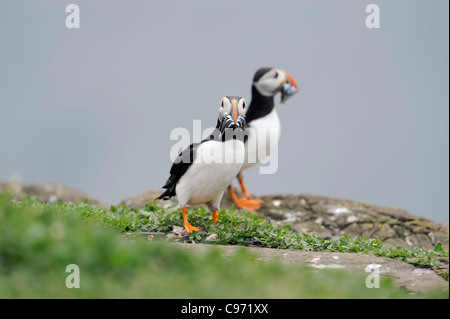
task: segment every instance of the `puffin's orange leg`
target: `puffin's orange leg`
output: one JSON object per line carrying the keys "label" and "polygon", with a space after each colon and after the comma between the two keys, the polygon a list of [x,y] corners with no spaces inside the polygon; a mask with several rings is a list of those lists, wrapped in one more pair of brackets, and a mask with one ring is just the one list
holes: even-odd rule
{"label": "puffin's orange leg", "polygon": [[215,211],[214,209],[213,216],[213,223],[217,222],[219,214],[218,209],[216,209]]}
{"label": "puffin's orange leg", "polygon": [[252,198],[250,194],[249,194],[245,185],[242,177],[238,177],[238,180],[241,187],[241,190],[244,196],[249,200],[253,200],[260,204],[264,203],[264,200],[260,199]]}
{"label": "puffin's orange leg", "polygon": [[202,228],[195,227],[190,225],[187,219],[187,215],[186,217],[187,212],[187,208],[183,208],[182,211],[184,222],[184,226],[186,230],[188,233],[192,233],[194,231],[200,231],[201,229]]}
{"label": "puffin's orange leg", "polygon": [[249,194],[243,181],[243,178],[241,177],[239,177],[238,180],[241,187],[241,190],[243,194],[246,198],[251,198],[250,194]]}
{"label": "puffin's orange leg", "polygon": [[256,200],[244,198],[238,199],[232,187],[231,186],[227,188],[229,189],[228,190],[231,198],[238,208],[245,208],[249,210],[257,210],[262,207],[261,206]]}

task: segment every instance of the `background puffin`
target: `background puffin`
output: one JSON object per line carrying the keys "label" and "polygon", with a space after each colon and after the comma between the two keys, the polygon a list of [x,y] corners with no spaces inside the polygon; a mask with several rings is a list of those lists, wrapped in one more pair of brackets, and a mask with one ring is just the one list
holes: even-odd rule
{"label": "background puffin", "polygon": [[166,190],[156,199],[167,199],[176,195],[183,215],[185,230],[190,233],[201,229],[190,225],[187,219],[187,210],[186,205],[206,204],[213,213],[213,224],[218,220],[220,202],[225,190],[239,172],[244,161],[245,151],[244,141],[245,117],[246,102],[243,97],[227,96],[222,99],[216,128],[207,140],[192,144],[181,152],[171,167],[170,176],[164,186]]}
{"label": "background puffin", "polygon": [[[244,198],[238,198],[235,193],[231,185],[229,185],[228,190],[231,198],[239,208],[246,208],[250,210],[256,210],[260,208],[262,200],[252,198],[247,189],[243,181],[242,172],[246,169],[265,160],[277,146],[280,135],[281,129],[279,118],[275,106],[274,97],[279,91],[281,94],[281,103],[283,103],[291,96],[298,92],[298,86],[295,80],[286,71],[272,67],[262,67],[254,75],[252,87],[252,99],[247,111],[246,117],[248,128],[246,133],[249,137],[246,141],[246,151],[245,160],[239,173],[237,176]],[[272,138],[271,144],[269,134],[276,134]],[[265,151],[258,154],[258,148]],[[252,147],[253,144],[257,147]]]}

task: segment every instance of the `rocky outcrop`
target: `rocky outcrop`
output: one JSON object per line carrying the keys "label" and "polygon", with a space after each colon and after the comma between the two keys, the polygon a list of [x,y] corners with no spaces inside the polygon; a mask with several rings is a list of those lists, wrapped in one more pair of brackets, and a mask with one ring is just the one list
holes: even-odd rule
{"label": "rocky outcrop", "polygon": [[[348,270],[368,275],[372,273],[373,269],[377,269],[381,278],[388,277],[393,279],[396,286],[404,289],[413,295],[419,293],[424,293],[439,289],[443,290],[448,289],[448,282],[443,278],[430,269],[419,268],[407,263],[392,259],[359,253],[308,252],[308,251],[275,249],[271,248],[251,247],[239,247],[231,245],[225,246],[221,245],[214,248],[221,250],[224,256],[231,257],[236,254],[237,250],[246,250],[258,256],[257,261],[262,262],[276,259],[286,263],[292,263],[309,266],[315,269],[337,269]],[[177,246],[198,254],[203,253],[210,248],[209,245],[195,245],[191,244],[177,243]]]}
{"label": "rocky outcrop", "polygon": [[[119,206],[121,205],[125,205],[133,209],[137,207],[144,207],[146,203],[147,204],[150,204],[163,192],[154,190],[152,191],[145,192],[135,197],[133,197],[122,200],[119,204]],[[177,203],[176,201],[170,200],[164,201],[162,200],[157,203],[161,206],[168,207],[176,207]]]}
{"label": "rocky outcrop", "polygon": [[0,193],[3,191],[10,193],[16,200],[21,200],[28,196],[35,196],[40,200],[47,203],[66,202],[72,202],[74,203],[81,202],[87,199],[91,204],[102,206],[100,201],[85,193],[64,185],[55,183],[50,183],[38,185],[23,185],[20,180],[14,179],[7,183],[0,183]]}
{"label": "rocky outcrop", "polygon": [[[412,215],[405,210],[383,206],[378,206],[350,200],[333,198],[309,194],[301,194],[299,195],[267,195],[260,198],[265,201],[261,209],[253,213],[262,218],[275,219],[280,226],[289,225],[295,231],[314,234],[321,237],[339,237],[346,233],[351,237],[359,236],[379,239],[386,245],[424,248],[432,250],[436,243],[441,242],[444,248],[448,251],[449,237],[449,226],[425,218]],[[151,203],[162,192],[158,191],[150,191],[133,198],[126,199],[119,203],[132,207],[142,207],[147,203]],[[226,193],[220,205],[224,208],[232,208],[232,202]],[[164,207],[176,207],[178,203],[174,200],[161,201],[157,204]]]}
{"label": "rocky outcrop", "polygon": [[[335,238],[347,234],[352,237],[359,236],[379,239],[386,245],[424,248],[432,250],[436,243],[441,242],[444,249],[449,250],[449,226],[425,218],[412,215],[405,210],[383,206],[377,206],[355,201],[309,194],[291,195],[282,194],[261,196],[264,203],[259,211],[253,213],[264,219],[273,219],[281,226],[288,225],[295,231],[314,234],[321,237],[327,238],[331,237]],[[45,202],[79,202],[88,199],[90,203],[102,206],[99,201],[82,192],[60,184],[24,185],[19,181],[13,180],[6,184],[0,183],[0,192],[6,190],[19,200],[27,196],[35,196]],[[136,197],[125,199],[119,203],[133,208],[142,207],[148,203],[152,203],[156,197],[160,195],[161,191],[148,191]],[[176,200],[161,200],[157,203],[162,207],[177,207]],[[220,206],[224,208],[231,208],[233,204],[226,192]]]}
{"label": "rocky outcrop", "polygon": [[260,212],[260,216],[268,217],[276,220],[281,225],[289,224],[294,230],[302,232],[311,232],[322,237],[339,237],[347,233],[350,237],[359,236],[379,239],[387,245],[396,246],[415,247],[433,249],[436,243],[441,242],[448,250],[449,238],[449,229],[448,225],[441,224],[425,218],[412,215],[402,209],[372,205],[355,201],[308,194],[299,195],[275,195],[264,196],[265,203]]}

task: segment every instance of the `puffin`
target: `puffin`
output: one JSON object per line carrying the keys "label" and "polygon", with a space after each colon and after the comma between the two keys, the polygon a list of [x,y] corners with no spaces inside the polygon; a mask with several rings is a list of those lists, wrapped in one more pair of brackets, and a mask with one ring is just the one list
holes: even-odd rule
{"label": "puffin", "polygon": [[174,196],[177,197],[184,221],[184,227],[189,234],[202,229],[194,226],[188,222],[186,205],[195,205],[206,204],[208,208],[213,214],[213,224],[218,220],[220,204],[224,192],[239,172],[244,162],[245,150],[244,144],[246,121],[245,115],[247,106],[244,98],[239,96],[225,96],[220,103],[217,125],[209,137],[198,143],[194,143],[182,151],[174,161],[170,170],[170,175],[163,187],[165,191],[156,199],[166,200]]}
{"label": "puffin", "polygon": [[238,208],[246,208],[249,210],[257,210],[261,207],[262,199],[252,198],[245,185],[243,179],[243,171],[253,166],[266,160],[277,147],[281,131],[280,121],[275,106],[274,96],[278,93],[282,93],[280,102],[283,103],[290,97],[298,92],[298,85],[292,76],[284,70],[273,67],[262,67],[255,72],[251,89],[252,94],[252,98],[246,114],[247,128],[246,135],[248,136],[245,141],[246,151],[245,160],[237,177],[244,198],[237,197],[231,184],[229,185],[228,190],[231,198]]}

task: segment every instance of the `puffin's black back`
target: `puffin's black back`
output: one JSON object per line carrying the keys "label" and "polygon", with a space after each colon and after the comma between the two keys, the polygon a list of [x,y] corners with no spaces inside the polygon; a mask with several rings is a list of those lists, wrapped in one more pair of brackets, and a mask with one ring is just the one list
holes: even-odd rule
{"label": "puffin's black back", "polygon": [[246,116],[246,120],[250,127],[251,125],[251,121],[258,119],[267,115],[273,110],[274,106],[274,100],[273,96],[266,96],[262,95],[254,85],[252,85],[252,99],[247,111]]}

